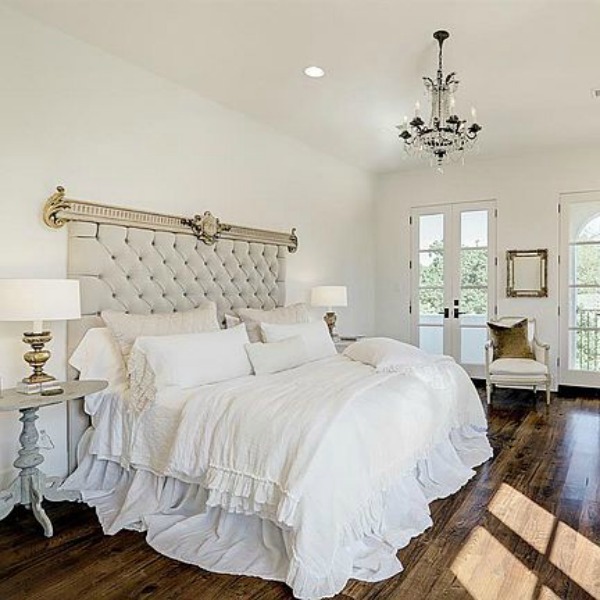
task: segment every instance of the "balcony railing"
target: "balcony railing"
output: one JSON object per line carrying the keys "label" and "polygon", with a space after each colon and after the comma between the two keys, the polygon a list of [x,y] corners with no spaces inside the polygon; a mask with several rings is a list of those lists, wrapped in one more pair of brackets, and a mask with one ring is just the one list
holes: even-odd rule
{"label": "balcony railing", "polygon": [[575,351],[574,355],[577,369],[587,371],[600,371],[600,309],[586,309],[578,308],[576,315],[577,320],[575,336]]}

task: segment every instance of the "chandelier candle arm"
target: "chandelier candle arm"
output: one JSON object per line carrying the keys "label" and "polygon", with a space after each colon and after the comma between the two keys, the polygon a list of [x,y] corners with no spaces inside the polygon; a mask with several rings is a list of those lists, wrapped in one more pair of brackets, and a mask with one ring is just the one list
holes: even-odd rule
{"label": "chandelier candle arm", "polygon": [[406,116],[402,125],[397,126],[399,137],[403,140],[406,151],[410,154],[427,157],[441,170],[444,163],[458,156],[462,157],[465,151],[472,148],[482,128],[476,121],[476,110],[471,108],[472,123],[468,124],[466,119],[461,119],[456,113],[456,103],[454,95],[459,83],[454,71],[445,76],[443,72],[443,42],[450,37],[447,31],[439,30],[432,35],[438,43],[438,67],[435,79],[424,77],[423,81],[431,101],[431,112],[428,124],[422,119],[420,103],[415,103],[415,117],[409,122]]}

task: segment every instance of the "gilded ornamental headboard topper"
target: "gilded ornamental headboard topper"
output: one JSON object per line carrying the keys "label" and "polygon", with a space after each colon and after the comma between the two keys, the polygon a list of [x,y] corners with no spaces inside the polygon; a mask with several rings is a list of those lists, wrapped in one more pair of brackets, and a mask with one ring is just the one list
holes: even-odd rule
{"label": "gilded ornamental headboard topper", "polygon": [[92,202],[66,198],[64,187],[58,186],[56,192],[46,200],[43,211],[44,222],[50,227],[59,228],[72,221],[115,224],[153,230],[190,234],[207,244],[213,244],[220,239],[261,243],[287,247],[290,252],[295,252],[299,246],[295,228],[289,233],[266,230],[223,223],[208,211],[190,218],[125,208]]}

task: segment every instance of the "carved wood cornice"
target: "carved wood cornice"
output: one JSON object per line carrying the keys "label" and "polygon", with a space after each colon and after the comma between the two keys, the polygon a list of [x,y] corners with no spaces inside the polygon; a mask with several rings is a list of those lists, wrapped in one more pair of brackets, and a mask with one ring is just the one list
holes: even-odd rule
{"label": "carved wood cornice", "polygon": [[208,211],[190,218],[173,215],[138,210],[68,198],[63,187],[58,185],[57,191],[48,198],[43,209],[43,218],[46,225],[52,228],[59,228],[72,221],[120,225],[123,226],[193,235],[207,244],[214,244],[218,239],[223,239],[270,244],[287,247],[290,252],[296,252],[298,245],[295,227],[290,233],[266,230],[223,223]]}

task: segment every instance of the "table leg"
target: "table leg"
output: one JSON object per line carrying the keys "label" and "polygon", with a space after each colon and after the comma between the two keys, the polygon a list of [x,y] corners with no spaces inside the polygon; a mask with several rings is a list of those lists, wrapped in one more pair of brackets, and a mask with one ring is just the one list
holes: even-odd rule
{"label": "table leg", "polygon": [[20,421],[24,424],[19,438],[21,445],[17,458],[14,463],[15,468],[20,470],[19,478],[21,485],[21,493],[20,503],[31,508],[35,517],[43,527],[46,536],[51,537],[53,533],[51,523],[41,504],[43,496],[42,480],[43,476],[37,467],[45,460],[40,452],[37,444],[39,437],[35,422],[38,418],[38,407],[20,409],[22,415]]}
{"label": "table leg", "polygon": [[6,490],[0,492],[0,520],[7,516],[17,504],[21,504],[32,511],[35,518],[43,526],[45,537],[53,537],[53,526],[42,505],[44,497],[51,501],[76,501],[81,499],[79,492],[59,489],[62,479],[46,477],[37,467],[44,462],[44,457],[40,452],[37,444],[39,437],[35,422],[38,418],[37,412],[38,408],[20,409],[21,415],[20,421],[24,424],[19,439],[21,446],[18,452],[18,456],[13,465],[20,471],[19,475]]}

